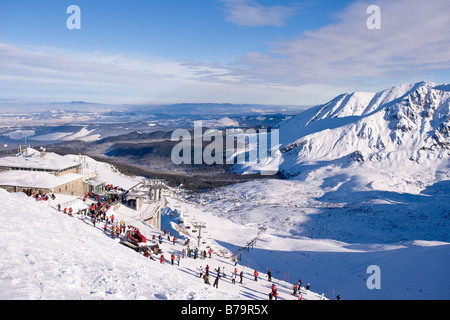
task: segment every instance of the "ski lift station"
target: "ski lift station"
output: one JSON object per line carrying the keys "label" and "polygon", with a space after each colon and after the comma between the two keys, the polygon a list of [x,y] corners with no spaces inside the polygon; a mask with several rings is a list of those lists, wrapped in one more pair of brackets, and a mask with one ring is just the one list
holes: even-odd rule
{"label": "ski lift station", "polygon": [[161,209],[166,206],[167,202],[163,194],[163,190],[166,186],[164,181],[159,179],[145,179],[138,183],[126,191],[126,200],[133,203],[135,210],[139,212],[140,218],[141,220],[145,221],[156,228],[161,229]]}

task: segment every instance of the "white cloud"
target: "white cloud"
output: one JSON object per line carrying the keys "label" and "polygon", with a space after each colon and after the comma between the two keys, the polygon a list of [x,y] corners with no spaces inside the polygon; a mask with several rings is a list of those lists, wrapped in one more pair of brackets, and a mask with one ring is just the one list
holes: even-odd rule
{"label": "white cloud", "polygon": [[286,20],[294,14],[296,10],[294,7],[290,7],[277,5],[268,7],[260,5],[260,4],[253,0],[218,0],[223,3],[227,14],[226,20],[237,25],[258,27],[265,26],[274,26],[279,27],[284,26]]}
{"label": "white cloud", "polygon": [[218,64],[194,62],[131,57],[124,55],[108,55],[100,53],[71,52],[53,48],[36,48],[32,51],[0,43],[0,98],[42,102],[79,100],[103,103],[163,103],[196,102],[292,104],[295,100],[302,104],[308,104],[301,99],[303,93],[295,88],[283,87],[273,87],[262,84],[247,84],[247,77],[232,74],[229,69]]}
{"label": "white cloud", "polygon": [[358,1],[336,15],[337,23],[328,25],[313,31],[307,31],[288,41],[272,43],[270,54],[248,53],[236,62],[234,72],[257,80],[282,84],[299,85],[318,83],[332,85],[355,82],[363,80],[372,81],[376,79],[406,79],[419,76],[430,70],[450,70],[450,39],[448,31],[450,27],[450,1],[446,0],[421,1],[401,0],[396,1],[380,0],[376,3],[381,9],[381,30],[369,30],[365,24],[369,16],[366,11],[371,3]]}
{"label": "white cloud", "polygon": [[[97,52],[69,52],[55,48],[42,48],[26,49],[0,44],[0,99],[19,99],[26,95],[54,100],[88,100],[95,102],[137,103],[146,102],[220,102],[243,103],[294,104],[302,105],[322,103],[345,91],[377,91],[398,83],[435,79],[421,78],[424,73],[434,71],[448,76],[450,68],[450,2],[446,0],[421,1],[403,0],[378,0],[377,4],[381,9],[381,30],[369,30],[366,26],[368,2],[356,2],[336,15],[336,22],[316,30],[307,31],[288,41],[270,43],[269,53],[249,52],[227,64],[192,60],[177,61],[147,57],[133,57],[123,54],[114,55]],[[253,1],[221,0],[231,4],[247,6]]]}

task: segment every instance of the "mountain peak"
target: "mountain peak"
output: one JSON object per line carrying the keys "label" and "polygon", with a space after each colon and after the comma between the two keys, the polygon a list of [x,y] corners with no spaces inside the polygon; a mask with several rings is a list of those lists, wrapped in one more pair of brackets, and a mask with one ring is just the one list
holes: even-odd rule
{"label": "mountain peak", "polygon": [[450,85],[437,85],[431,82],[424,81],[411,84],[402,84],[377,93],[357,92],[342,94],[324,104],[311,108],[279,125],[281,149],[285,151],[282,156],[282,170],[290,175],[294,175],[301,171],[303,165],[314,163],[345,165],[355,162],[360,164],[369,163],[382,166],[405,165],[411,162],[418,164],[424,161],[433,161],[448,158],[450,154]]}

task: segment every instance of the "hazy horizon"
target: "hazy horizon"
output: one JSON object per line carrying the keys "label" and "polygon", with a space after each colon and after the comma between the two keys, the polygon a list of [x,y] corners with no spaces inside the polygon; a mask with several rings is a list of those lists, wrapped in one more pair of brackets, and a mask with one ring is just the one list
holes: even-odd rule
{"label": "hazy horizon", "polygon": [[[285,1],[249,0],[150,1],[112,1],[106,3],[83,0],[73,1],[43,1],[18,0],[0,3],[0,102],[11,101],[41,102],[60,101],[85,101],[93,103],[123,105],[198,103],[215,103],[281,105],[319,105],[344,92],[366,91],[377,92],[402,83],[415,83],[423,80],[447,84],[450,73],[450,40],[446,31],[450,29],[450,2],[443,0],[429,2],[406,0],[395,1],[381,0],[375,4],[379,9],[378,17],[371,11],[372,3],[358,0],[333,1],[289,0]],[[379,20],[379,28],[368,28],[375,18]],[[73,4],[78,5],[79,15],[71,9]]]}

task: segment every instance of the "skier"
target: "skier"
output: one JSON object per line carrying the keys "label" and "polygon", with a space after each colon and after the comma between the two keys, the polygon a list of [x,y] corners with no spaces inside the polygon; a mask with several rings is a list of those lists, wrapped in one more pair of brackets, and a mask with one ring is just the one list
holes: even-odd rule
{"label": "skier", "polygon": [[235,284],[236,274],[237,273],[232,273],[231,280],[232,284]]}
{"label": "skier", "polygon": [[212,251],[211,247],[208,251],[209,254],[209,258],[211,258]]}
{"label": "skier", "polygon": [[254,281],[257,281],[258,279],[258,274],[259,274],[257,270],[255,268],[254,274],[255,278]]}
{"label": "skier", "polygon": [[210,285],[209,278],[209,277],[206,273],[204,276],[204,283]]}
{"label": "skier", "polygon": [[219,276],[218,274],[214,282],[213,287],[216,287],[218,289]]}
{"label": "skier", "polygon": [[160,259],[160,263],[163,264],[165,263],[165,260],[164,255],[161,255]]}
{"label": "skier", "polygon": [[242,285],[243,276],[244,274],[242,270],[240,273],[240,282]]}
{"label": "skier", "polygon": [[268,272],[267,273],[269,283],[270,282],[272,281],[271,269],[270,271],[270,268]]}
{"label": "skier", "polygon": [[175,256],[173,252],[171,255],[171,264],[174,265]]}
{"label": "skier", "polygon": [[293,295],[297,295],[298,288],[298,284],[296,282],[293,286]]}
{"label": "skier", "polygon": [[203,269],[201,265],[199,268],[200,278],[202,278],[203,274]]}
{"label": "skier", "polygon": [[176,241],[176,237],[174,235],[173,240],[173,245],[175,245]]}

